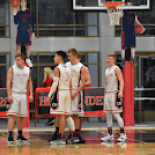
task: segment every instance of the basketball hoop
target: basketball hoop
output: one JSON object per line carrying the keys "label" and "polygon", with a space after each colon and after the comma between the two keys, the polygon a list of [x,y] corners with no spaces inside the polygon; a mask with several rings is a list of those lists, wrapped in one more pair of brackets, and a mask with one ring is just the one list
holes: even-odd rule
{"label": "basketball hoop", "polygon": [[122,8],[118,8],[118,6],[122,6],[126,3],[123,1],[107,1],[102,4],[105,6],[106,6],[108,14],[109,14],[110,20],[110,25],[119,25],[120,18],[123,11],[123,9]]}

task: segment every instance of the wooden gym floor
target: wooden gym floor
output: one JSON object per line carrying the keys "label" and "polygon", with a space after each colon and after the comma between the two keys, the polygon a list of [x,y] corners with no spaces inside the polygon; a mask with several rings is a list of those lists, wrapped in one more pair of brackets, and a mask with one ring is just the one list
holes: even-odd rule
{"label": "wooden gym floor", "polygon": [[[75,144],[63,146],[51,146],[48,140],[51,136],[51,133],[47,131],[33,131],[29,132],[29,131],[24,132],[25,137],[30,139],[30,143],[24,143],[26,144],[18,143],[17,145],[16,141],[12,146],[8,146],[7,143],[7,134],[8,133],[4,132],[0,135],[0,155],[155,155],[155,129],[149,129],[143,128],[145,129],[126,129],[126,132],[128,139],[125,143],[117,143],[117,141],[116,141],[119,136],[118,130],[116,129],[113,131],[115,139],[116,140],[112,143],[101,143],[100,138],[106,135],[107,131],[104,129],[93,129],[88,131],[86,130],[81,132],[82,137],[86,140],[86,144]],[[14,137],[16,138],[17,134],[15,133]],[[68,134],[68,132],[67,131],[66,134],[66,138]]]}

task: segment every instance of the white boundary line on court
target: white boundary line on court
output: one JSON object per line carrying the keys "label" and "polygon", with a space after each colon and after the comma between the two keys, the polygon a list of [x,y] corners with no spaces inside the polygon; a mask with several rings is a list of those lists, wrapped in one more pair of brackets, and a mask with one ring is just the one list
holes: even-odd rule
{"label": "white boundary line on court", "polygon": [[[33,128],[31,129],[29,128],[25,128],[24,127],[23,132],[54,132],[55,130],[55,128],[49,129],[51,128],[39,128],[41,129],[35,128],[37,129]],[[145,130],[143,131],[148,130],[155,130],[155,127],[125,127],[125,130]],[[103,127],[105,128],[82,128],[82,131],[97,131],[98,132],[103,131],[107,131],[107,127]],[[5,133],[9,131],[6,129],[4,130],[0,130],[0,133]],[[113,130],[119,130],[119,127],[113,127]],[[17,129],[15,129],[14,132],[17,132]],[[67,129],[65,129],[65,131],[70,131]]]}

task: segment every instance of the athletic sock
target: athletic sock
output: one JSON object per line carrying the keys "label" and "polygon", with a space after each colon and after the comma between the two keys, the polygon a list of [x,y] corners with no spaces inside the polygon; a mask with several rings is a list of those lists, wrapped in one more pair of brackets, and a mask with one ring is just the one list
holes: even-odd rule
{"label": "athletic sock", "polygon": [[55,131],[58,135],[59,131],[59,127],[56,127],[55,130]]}
{"label": "athletic sock", "polygon": [[120,133],[125,133],[124,128],[122,129],[120,129]]}
{"label": "athletic sock", "polygon": [[77,129],[75,130],[76,134],[80,134],[79,129]]}
{"label": "athletic sock", "polygon": [[22,130],[18,131],[18,136],[21,137],[22,135]]}
{"label": "athletic sock", "polygon": [[111,136],[112,134],[112,129],[108,129],[108,132]]}
{"label": "athletic sock", "polygon": [[11,131],[9,131],[9,137],[12,137],[13,136],[13,132]]}

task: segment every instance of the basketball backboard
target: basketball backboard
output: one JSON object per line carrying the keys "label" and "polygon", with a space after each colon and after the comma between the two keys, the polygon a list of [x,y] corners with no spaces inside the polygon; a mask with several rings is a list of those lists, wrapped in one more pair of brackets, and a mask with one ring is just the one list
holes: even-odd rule
{"label": "basketball backboard", "polygon": [[[107,0],[73,0],[73,10],[76,11],[106,11],[106,7],[102,4]],[[136,11],[143,10],[149,10],[150,8],[150,1],[152,0],[132,0],[133,6],[123,6],[123,10],[132,10]],[[129,0],[123,0],[122,1],[126,2]],[[120,7],[122,7],[121,5]]]}

